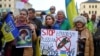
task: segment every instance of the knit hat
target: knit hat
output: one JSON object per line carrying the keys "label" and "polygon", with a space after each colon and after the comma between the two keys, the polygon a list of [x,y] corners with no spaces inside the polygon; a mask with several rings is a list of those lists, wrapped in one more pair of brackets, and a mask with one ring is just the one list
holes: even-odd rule
{"label": "knit hat", "polygon": [[78,22],[82,22],[82,23],[86,24],[87,22],[86,18],[83,16],[76,16],[78,17],[74,18],[74,23]]}

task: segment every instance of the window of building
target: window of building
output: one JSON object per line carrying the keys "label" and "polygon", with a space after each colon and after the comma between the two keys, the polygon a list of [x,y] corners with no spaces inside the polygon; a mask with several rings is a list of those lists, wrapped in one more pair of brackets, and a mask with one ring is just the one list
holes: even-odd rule
{"label": "window of building", "polygon": [[9,7],[11,7],[11,4],[9,4]]}
{"label": "window of building", "polygon": [[12,0],[8,0],[10,1]]}
{"label": "window of building", "polygon": [[94,14],[94,11],[92,11],[92,14]]}
{"label": "window of building", "polygon": [[91,8],[91,5],[89,5],[89,8]]}
{"label": "window of building", "polygon": [[5,1],[7,0],[3,0]]}
{"label": "window of building", "polygon": [[91,14],[91,11],[89,11],[89,14]]}
{"label": "window of building", "polygon": [[0,5],[0,9],[2,7],[1,3]]}
{"label": "window of building", "polygon": [[6,7],[6,4],[4,4],[4,7]]}
{"label": "window of building", "polygon": [[95,8],[97,8],[97,5],[95,5]]}
{"label": "window of building", "polygon": [[0,0],[1,1],[3,0]]}
{"label": "window of building", "polygon": [[83,5],[83,8],[85,8],[85,5]]}
{"label": "window of building", "polygon": [[94,8],[94,5],[92,5],[92,8]]}
{"label": "window of building", "polygon": [[97,11],[95,11],[95,14],[97,14]]}
{"label": "window of building", "polygon": [[85,11],[82,12],[85,13]]}

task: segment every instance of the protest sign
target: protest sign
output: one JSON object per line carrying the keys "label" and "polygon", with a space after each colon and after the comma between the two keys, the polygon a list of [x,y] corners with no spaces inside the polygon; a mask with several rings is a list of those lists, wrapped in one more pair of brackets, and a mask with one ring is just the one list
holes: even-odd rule
{"label": "protest sign", "polygon": [[70,31],[60,30],[46,29],[41,29],[41,40],[40,44],[41,50],[41,55],[46,55],[51,56],[49,55],[58,56],[76,56],[77,49],[77,45],[78,35],[77,31]]}
{"label": "protest sign", "polygon": [[20,26],[19,28],[18,26],[19,32],[19,36],[20,37],[16,38],[17,45],[16,48],[21,48],[28,47],[32,47],[32,38],[31,40],[32,36],[31,31],[28,26]]}
{"label": "protest sign", "polygon": [[23,9],[25,5],[24,2],[18,1],[16,3],[16,8],[19,9]]}

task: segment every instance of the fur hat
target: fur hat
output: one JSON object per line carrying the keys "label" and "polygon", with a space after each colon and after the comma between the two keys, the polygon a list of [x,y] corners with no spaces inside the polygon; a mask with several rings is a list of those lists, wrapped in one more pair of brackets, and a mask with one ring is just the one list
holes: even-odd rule
{"label": "fur hat", "polygon": [[78,22],[78,21],[83,23],[86,24],[87,22],[86,18],[83,16],[76,16],[78,17],[74,18],[74,23]]}

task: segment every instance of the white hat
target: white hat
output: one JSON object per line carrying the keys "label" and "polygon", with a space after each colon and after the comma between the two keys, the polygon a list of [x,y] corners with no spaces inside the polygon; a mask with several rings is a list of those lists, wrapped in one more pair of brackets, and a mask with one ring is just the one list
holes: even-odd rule
{"label": "white hat", "polygon": [[78,17],[74,18],[74,23],[78,22],[78,21],[83,23],[86,24],[87,22],[86,17],[82,16],[76,16]]}

